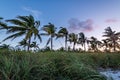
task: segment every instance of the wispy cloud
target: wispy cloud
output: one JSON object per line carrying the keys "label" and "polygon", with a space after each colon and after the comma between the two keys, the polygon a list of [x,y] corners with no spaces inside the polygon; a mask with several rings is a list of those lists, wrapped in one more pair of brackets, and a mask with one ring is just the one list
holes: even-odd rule
{"label": "wispy cloud", "polygon": [[39,16],[43,13],[41,11],[33,9],[29,7],[22,7],[22,9],[29,12],[37,18],[39,18]]}
{"label": "wispy cloud", "polygon": [[76,18],[73,18],[68,21],[69,25],[68,29],[73,32],[79,32],[77,31],[81,32],[79,31],[88,32],[89,32],[93,30],[93,20],[92,19],[88,19],[84,21],[81,21]]}
{"label": "wispy cloud", "polygon": [[109,19],[105,20],[106,23],[114,23],[119,22],[119,20],[114,18]]}

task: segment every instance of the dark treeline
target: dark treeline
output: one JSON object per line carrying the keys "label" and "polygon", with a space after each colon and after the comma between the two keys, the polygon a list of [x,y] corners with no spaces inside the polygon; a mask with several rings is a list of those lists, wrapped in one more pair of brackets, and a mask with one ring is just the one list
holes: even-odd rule
{"label": "dark treeline", "polygon": [[[13,39],[12,40],[19,37],[23,36],[25,37],[21,40],[23,41],[18,42],[19,44],[18,43],[17,47],[21,47],[25,48],[23,49],[28,51],[34,48],[34,50],[41,50],[38,45],[37,41],[38,39],[41,44],[42,40],[42,36],[47,36],[49,37],[47,42],[46,44],[46,48],[43,50],[53,50],[53,46],[54,42],[53,43],[53,38],[56,38],[56,40],[60,38],[63,38],[64,40],[64,47],[62,47],[58,50],[75,51],[84,51],[99,52],[103,51],[104,52],[113,52],[120,51],[120,32],[113,31],[110,27],[105,28],[105,30],[102,36],[106,38],[102,40],[101,41],[91,35],[91,37],[87,38],[83,32],[77,33],[79,34],[74,33],[70,33],[67,29],[66,27],[60,27],[60,28],[57,32],[57,29],[55,25],[51,23],[49,23],[46,25],[44,25],[40,30],[40,21],[36,21],[32,15],[28,15],[30,16],[18,16],[14,19],[4,20],[1,16],[0,19],[0,30],[5,30],[6,32],[6,34],[11,34],[5,38],[1,43],[9,39]],[[1,49],[11,48],[13,48],[9,46],[11,45],[4,44],[0,46]],[[78,45],[78,44],[82,46],[83,48],[76,49],[76,47],[74,46]],[[73,44],[73,48],[69,47],[69,44]],[[50,47],[48,47],[48,44],[50,44]],[[8,23],[12,23],[10,24],[8,26]]]}

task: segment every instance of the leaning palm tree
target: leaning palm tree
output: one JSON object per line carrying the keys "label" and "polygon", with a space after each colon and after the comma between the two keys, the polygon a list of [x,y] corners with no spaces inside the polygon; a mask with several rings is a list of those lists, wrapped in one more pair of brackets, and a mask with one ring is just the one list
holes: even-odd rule
{"label": "leaning palm tree", "polygon": [[2,41],[4,41],[8,39],[12,39],[10,38],[14,39],[23,35],[25,35],[25,38],[24,38],[28,43],[28,49],[27,49],[29,52],[31,40],[34,35],[34,39],[36,39],[36,36],[40,41],[41,43],[41,37],[39,33],[39,29],[38,31],[40,25],[40,21],[35,21],[34,17],[31,15],[28,16],[17,16],[16,19],[5,20],[8,22],[12,23],[13,25],[12,26],[8,26],[8,28],[7,33],[10,34],[12,33],[13,34],[9,36]]}
{"label": "leaning palm tree", "polygon": [[116,52],[116,47],[117,47],[120,34],[120,32],[113,31],[110,27],[107,27],[105,30],[103,37],[107,37],[106,38],[110,44],[112,44],[114,52],[115,50]]}
{"label": "leaning palm tree", "polygon": [[44,25],[42,28],[43,32],[44,31],[46,32],[41,34],[42,35],[46,35],[50,36],[50,37],[47,42],[46,47],[50,42],[51,44],[51,50],[53,50],[53,38],[54,38],[56,34],[55,31],[56,33],[56,28],[53,24],[49,23],[48,25]]}
{"label": "leaning palm tree", "polygon": [[86,51],[85,42],[86,44],[87,39],[82,31],[81,33],[79,33],[78,43],[82,45],[84,47],[84,51]]}
{"label": "leaning palm tree", "polygon": [[67,50],[67,42],[68,34],[68,30],[66,28],[62,27],[60,27],[60,29],[57,34],[57,38],[59,38],[64,37],[65,39],[65,50]]}
{"label": "leaning palm tree", "polygon": [[70,33],[68,36],[68,41],[71,43],[73,43],[73,50],[75,50],[75,45],[77,44],[78,40],[78,35],[74,33]]}

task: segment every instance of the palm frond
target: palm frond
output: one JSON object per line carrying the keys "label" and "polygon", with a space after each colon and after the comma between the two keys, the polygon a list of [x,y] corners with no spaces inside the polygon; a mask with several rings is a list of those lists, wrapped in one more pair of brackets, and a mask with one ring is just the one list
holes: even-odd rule
{"label": "palm frond", "polygon": [[34,26],[38,29],[40,25],[40,21],[35,21]]}
{"label": "palm frond", "polygon": [[7,24],[0,21],[0,30],[3,29],[8,29],[8,28]]}
{"label": "palm frond", "polygon": [[29,18],[28,20],[27,16],[17,16],[17,20],[18,19],[25,22],[29,22]]}
{"label": "palm frond", "polygon": [[7,24],[6,23],[1,21],[1,20],[4,18],[0,17],[0,31],[2,29],[7,29]]}
{"label": "palm frond", "polygon": [[0,21],[1,20],[4,18],[0,17]]}
{"label": "palm frond", "polygon": [[12,38],[12,40],[16,38],[16,37],[20,37],[20,36],[24,35],[25,32],[19,32],[14,34],[13,34],[5,38],[3,41],[5,41]]}
{"label": "palm frond", "polygon": [[22,27],[23,27],[27,26],[25,22],[17,19],[13,19],[9,20],[6,20],[6,21],[16,25],[18,25]]}
{"label": "palm frond", "polygon": [[47,36],[49,36],[49,34],[45,33],[40,33],[40,35]]}
{"label": "palm frond", "polygon": [[26,28],[17,26],[8,26],[7,34],[10,33],[21,31],[26,31]]}
{"label": "palm frond", "polygon": [[42,41],[42,39],[40,35],[41,34],[37,34],[37,36],[40,41],[41,43]]}

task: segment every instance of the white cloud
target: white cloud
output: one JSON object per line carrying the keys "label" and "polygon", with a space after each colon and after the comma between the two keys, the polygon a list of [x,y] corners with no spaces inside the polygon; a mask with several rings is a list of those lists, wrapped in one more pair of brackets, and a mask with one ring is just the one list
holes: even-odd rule
{"label": "white cloud", "polygon": [[31,13],[31,14],[37,18],[39,18],[39,16],[43,13],[41,11],[32,9],[33,8],[27,7],[23,7],[22,9],[26,11]]}

